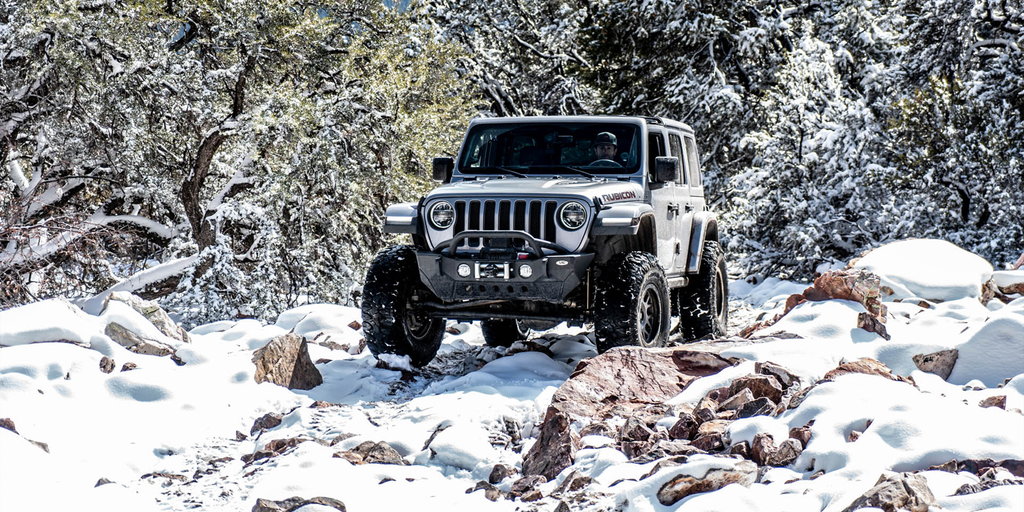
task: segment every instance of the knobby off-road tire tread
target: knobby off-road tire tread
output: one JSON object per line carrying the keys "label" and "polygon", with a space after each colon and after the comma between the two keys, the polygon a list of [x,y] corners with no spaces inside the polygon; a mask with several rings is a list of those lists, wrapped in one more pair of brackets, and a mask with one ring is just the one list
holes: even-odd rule
{"label": "knobby off-road tire tread", "polygon": [[[724,251],[717,241],[705,241],[702,254],[699,274],[685,287],[676,291],[676,298],[678,302],[679,330],[682,337],[685,341],[697,340],[708,336],[725,337],[728,318],[728,280],[725,265]],[[718,309],[716,288],[720,283],[723,288],[721,294],[725,301],[721,317],[712,313]],[[722,279],[718,281],[719,274]]]}
{"label": "knobby off-road tire tread", "polygon": [[[406,301],[416,286],[421,286],[414,247],[406,245],[396,245],[388,248],[377,255],[370,266],[363,289],[362,313],[364,334],[369,350],[376,356],[383,353],[399,355],[408,355],[413,366],[422,367],[431,361],[439,349],[444,333],[444,320],[436,320],[421,342],[409,337],[405,327]],[[424,290],[420,293],[430,293]]]}
{"label": "knobby off-road tire tread", "polygon": [[667,280],[655,256],[645,252],[635,251],[613,256],[603,267],[595,297],[595,333],[598,352],[602,353],[613,347],[629,345],[641,345],[641,337],[637,317],[639,302],[643,300],[642,293],[648,282],[652,282],[660,292],[661,305],[660,332],[655,338],[654,346],[665,346],[670,325],[670,304],[668,292]]}
{"label": "knobby off-road tire tread", "polygon": [[481,322],[481,329],[486,345],[493,347],[508,347],[518,341],[523,341],[527,339],[529,335],[529,330],[521,329],[516,319],[490,319]]}

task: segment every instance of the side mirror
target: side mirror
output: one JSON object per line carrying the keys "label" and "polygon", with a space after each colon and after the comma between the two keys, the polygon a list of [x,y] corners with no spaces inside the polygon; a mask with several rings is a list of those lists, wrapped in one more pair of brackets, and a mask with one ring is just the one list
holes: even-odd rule
{"label": "side mirror", "polygon": [[436,157],[433,159],[432,170],[432,179],[443,183],[448,183],[451,179],[454,167],[454,159],[449,157]]}
{"label": "side mirror", "polygon": [[654,178],[656,182],[666,183],[676,181],[680,174],[680,161],[678,157],[656,157],[655,162],[655,174]]}

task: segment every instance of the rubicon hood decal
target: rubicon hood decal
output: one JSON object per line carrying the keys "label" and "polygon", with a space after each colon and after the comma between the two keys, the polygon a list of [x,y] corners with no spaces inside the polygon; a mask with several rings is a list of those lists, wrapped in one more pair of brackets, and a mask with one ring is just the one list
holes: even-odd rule
{"label": "rubicon hood decal", "polygon": [[638,197],[636,192],[632,190],[627,190],[627,191],[604,194],[600,196],[603,202],[608,203],[631,200],[635,200]]}

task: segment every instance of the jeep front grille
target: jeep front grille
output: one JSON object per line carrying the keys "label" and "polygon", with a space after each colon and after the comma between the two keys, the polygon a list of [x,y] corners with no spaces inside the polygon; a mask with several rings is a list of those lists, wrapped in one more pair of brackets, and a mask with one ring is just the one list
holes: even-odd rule
{"label": "jeep front grille", "polygon": [[[453,236],[467,230],[512,230],[525,231],[535,238],[546,240],[553,243],[557,241],[555,218],[555,212],[559,203],[553,200],[488,200],[454,201],[456,215]],[[460,247],[478,247],[481,243],[480,238],[469,238]]]}
{"label": "jeep front grille", "polygon": [[[556,212],[561,205],[572,199],[566,198],[521,199],[490,198],[475,199],[447,199],[455,208],[455,219],[451,227],[445,230],[436,230],[427,223],[427,231],[431,249],[465,231],[525,231],[535,238],[557,244],[571,251],[580,249],[592,217],[588,219],[587,226],[574,231],[564,230],[556,221]],[[482,245],[481,238],[467,238],[459,245],[459,249],[476,250]],[[522,246],[524,241],[515,241],[516,246]]]}

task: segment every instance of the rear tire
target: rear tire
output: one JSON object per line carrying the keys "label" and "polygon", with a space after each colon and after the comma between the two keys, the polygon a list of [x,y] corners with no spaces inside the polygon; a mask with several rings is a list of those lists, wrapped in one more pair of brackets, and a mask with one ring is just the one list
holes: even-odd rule
{"label": "rear tire", "polygon": [[378,254],[370,265],[363,290],[362,313],[364,333],[368,348],[375,357],[382,354],[409,355],[412,366],[421,367],[432,361],[439,348],[445,331],[445,320],[426,317],[417,311],[417,304],[435,296],[421,284],[414,247],[406,245],[391,246]]}
{"label": "rear tire", "polygon": [[602,353],[613,347],[632,345],[648,347],[660,347],[666,344],[670,323],[670,306],[667,282],[663,271],[654,256],[645,252],[635,251],[613,256],[602,269],[595,299],[595,333],[598,352]]}
{"label": "rear tire", "polygon": [[531,330],[523,326],[520,321],[512,319],[492,319],[481,321],[481,328],[484,339],[487,345],[493,347],[508,347],[518,341],[523,341],[528,339]]}
{"label": "rear tire", "polygon": [[728,319],[728,283],[724,252],[717,241],[705,241],[700,266],[700,272],[687,286],[675,292],[678,305],[679,323],[679,331],[685,341],[691,341],[710,336],[722,337],[726,335]]}

